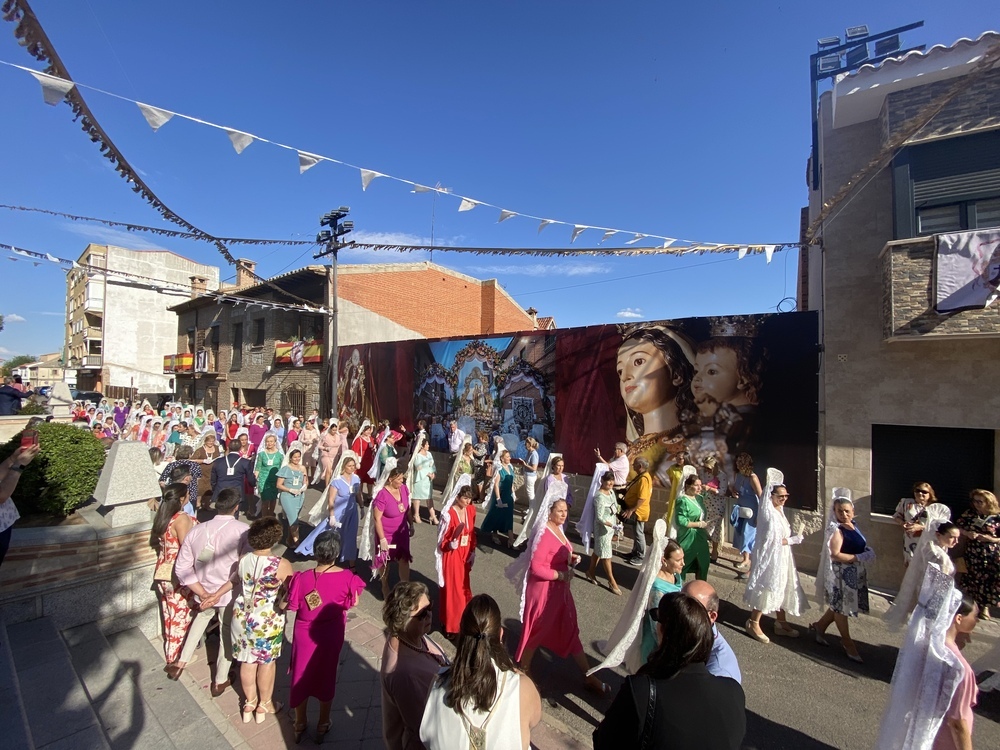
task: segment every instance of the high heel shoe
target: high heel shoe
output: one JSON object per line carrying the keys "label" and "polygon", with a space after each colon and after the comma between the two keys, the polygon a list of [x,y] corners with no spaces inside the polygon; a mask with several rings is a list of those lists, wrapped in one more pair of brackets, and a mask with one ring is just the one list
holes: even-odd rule
{"label": "high heel shoe", "polygon": [[[283,705],[279,702],[272,702],[272,700],[268,700],[259,702],[254,712],[254,719],[257,724],[262,724],[265,720],[267,714],[277,714],[281,709]],[[246,721],[245,714],[244,712],[244,721]]]}
{"label": "high heel shoe", "polygon": [[813,622],[808,625],[808,630],[813,634],[815,642],[820,645],[824,646],[828,646],[829,644],[823,634],[819,632],[817,627],[817,623]]}
{"label": "high heel shoe", "polygon": [[617,586],[612,586],[614,587],[610,587],[610,591],[617,596],[623,596],[623,593],[621,589]]}
{"label": "high heel shoe", "polygon": [[258,699],[256,695],[252,699],[248,697],[245,699],[242,711],[242,722],[246,724],[250,723],[255,713],[258,703]]}
{"label": "high heel shoe", "polygon": [[748,619],[745,624],[745,632],[753,639],[761,643],[769,643],[770,639],[766,636],[757,624],[752,620]]}
{"label": "high heel shoe", "polygon": [[300,724],[293,724],[293,736],[295,744],[299,744],[303,735],[307,729],[307,723]]}
{"label": "high heel shoe", "polygon": [[[857,663],[862,664],[864,663],[863,659],[860,655],[855,644],[852,642],[850,643],[843,643],[842,645],[845,653],[849,659]],[[851,649],[847,648],[850,644]]]}
{"label": "high heel shoe", "polygon": [[317,725],[317,732],[316,736],[315,741],[317,745],[322,744],[323,739],[330,729],[333,723],[330,722],[325,722]]}

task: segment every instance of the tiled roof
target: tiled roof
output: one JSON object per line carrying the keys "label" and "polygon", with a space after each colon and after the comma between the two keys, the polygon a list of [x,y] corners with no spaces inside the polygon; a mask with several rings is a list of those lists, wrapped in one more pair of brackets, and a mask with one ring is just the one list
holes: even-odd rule
{"label": "tiled roof", "polygon": [[876,71],[892,68],[898,68],[904,65],[909,61],[920,58],[927,59],[938,57],[943,53],[950,52],[963,48],[978,47],[981,43],[986,42],[984,46],[988,46],[992,43],[1000,42],[1000,34],[996,31],[984,31],[976,40],[964,37],[957,40],[951,45],[938,44],[925,51],[915,50],[898,57],[892,57],[875,64],[867,64],[863,65],[855,71],[845,75],[845,79],[854,77],[859,78]]}

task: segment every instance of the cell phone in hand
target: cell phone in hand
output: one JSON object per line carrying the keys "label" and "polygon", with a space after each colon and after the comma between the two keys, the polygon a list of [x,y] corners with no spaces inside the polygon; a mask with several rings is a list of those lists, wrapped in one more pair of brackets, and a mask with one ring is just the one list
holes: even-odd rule
{"label": "cell phone in hand", "polygon": [[39,434],[37,430],[29,429],[22,432],[20,447],[25,448],[36,446],[39,444]]}

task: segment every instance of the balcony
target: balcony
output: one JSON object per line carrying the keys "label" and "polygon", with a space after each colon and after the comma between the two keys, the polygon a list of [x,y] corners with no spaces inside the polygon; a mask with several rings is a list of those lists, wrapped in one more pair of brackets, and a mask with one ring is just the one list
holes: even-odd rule
{"label": "balcony", "polygon": [[102,355],[96,354],[89,354],[82,357],[80,366],[85,369],[98,369],[102,367]]}
{"label": "balcony", "polygon": [[202,349],[196,353],[180,353],[172,355],[166,355],[163,359],[163,374],[190,374],[194,373],[213,376],[218,374],[218,363],[219,355],[217,351]]}
{"label": "balcony", "polygon": [[102,328],[93,326],[91,326],[84,329],[85,337],[89,340],[102,340],[103,336]]}
{"label": "balcony", "polygon": [[83,307],[86,312],[90,312],[103,314],[104,310],[104,298],[87,295],[85,298]]}
{"label": "balcony", "polygon": [[[882,315],[883,337],[885,341],[910,341],[923,339],[1000,337],[1000,301],[985,307],[982,302],[964,309],[942,312],[937,311],[936,266],[937,235],[928,237],[891,241],[884,246],[879,258],[882,283]],[[988,267],[994,267],[995,261]]]}

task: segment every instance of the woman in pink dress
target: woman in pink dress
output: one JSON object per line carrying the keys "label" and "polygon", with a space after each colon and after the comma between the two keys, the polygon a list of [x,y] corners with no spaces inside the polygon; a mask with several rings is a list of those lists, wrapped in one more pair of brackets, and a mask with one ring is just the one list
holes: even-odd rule
{"label": "woman in pink dress", "polygon": [[[570,589],[573,573],[571,568],[580,562],[580,556],[574,554],[572,546],[562,531],[568,512],[564,483],[553,483],[547,492],[529,548],[531,558],[525,578],[521,637],[515,656],[524,672],[528,675],[535,651],[540,647],[544,647],[560,658],[572,657],[583,675],[588,671],[589,667],[579,636],[576,608]],[[585,676],[586,688],[602,696],[610,695],[610,687],[593,676]]]}
{"label": "woman in pink dress", "polygon": [[288,608],[296,612],[289,672],[291,676],[290,702],[295,711],[294,736],[297,744],[307,727],[307,703],[310,696],[321,702],[315,738],[318,745],[331,727],[330,714],[332,701],[335,696],[338,664],[345,637],[347,611],[356,605],[365,586],[364,581],[355,574],[336,565],[341,549],[342,540],[339,532],[329,529],[318,536],[313,546],[318,563],[314,569],[299,572],[293,576],[289,587]]}
{"label": "woman in pink dress", "polygon": [[332,418],[328,427],[324,432],[319,442],[320,460],[320,468],[323,480],[323,486],[328,485],[332,478],[333,469],[339,458],[341,451],[345,446],[347,440],[348,428],[339,428],[338,420]]}
{"label": "woman in pink dress", "polygon": [[410,506],[409,493],[403,481],[405,474],[404,470],[394,467],[389,473],[387,483],[377,494],[373,501],[372,507],[375,537],[379,551],[372,563],[374,572],[381,567],[382,586],[384,597],[389,597],[389,584],[388,573],[390,561],[397,561],[400,581],[409,581],[409,565],[411,561],[408,511]]}

